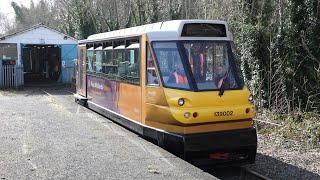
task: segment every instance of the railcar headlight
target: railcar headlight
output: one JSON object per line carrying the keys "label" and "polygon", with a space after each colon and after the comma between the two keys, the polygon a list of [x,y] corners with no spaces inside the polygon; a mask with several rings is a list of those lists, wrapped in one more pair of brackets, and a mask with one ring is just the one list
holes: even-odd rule
{"label": "railcar headlight", "polygon": [[251,94],[248,98],[249,103],[250,102],[253,102],[253,98],[254,99],[252,95]]}
{"label": "railcar headlight", "polygon": [[188,119],[189,118],[191,114],[188,112],[187,111],[184,115],[184,117]]}
{"label": "railcar headlight", "polygon": [[178,101],[178,105],[183,106],[185,102],[184,103],[184,99],[180,98]]}

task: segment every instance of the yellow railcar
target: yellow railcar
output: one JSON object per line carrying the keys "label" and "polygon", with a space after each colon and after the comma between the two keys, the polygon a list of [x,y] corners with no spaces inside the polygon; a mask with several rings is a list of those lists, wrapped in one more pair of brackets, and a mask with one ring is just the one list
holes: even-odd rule
{"label": "yellow railcar", "polygon": [[244,83],[239,65],[234,53],[233,43],[227,25],[224,21],[207,20],[174,20],[135,27],[93,35],[84,40],[79,41],[79,50],[76,101],[130,129],[180,157],[200,166],[254,163],[257,145],[257,135],[252,120],[255,114],[255,110],[252,103],[253,99]]}

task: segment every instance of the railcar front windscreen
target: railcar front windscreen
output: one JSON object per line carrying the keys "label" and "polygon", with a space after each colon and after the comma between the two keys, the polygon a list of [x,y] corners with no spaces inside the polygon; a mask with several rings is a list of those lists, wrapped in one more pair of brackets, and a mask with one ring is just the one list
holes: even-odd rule
{"label": "railcar front windscreen", "polygon": [[[242,89],[244,85],[242,74],[239,68],[239,64],[236,62],[235,57],[231,48],[231,41],[173,41],[169,42],[153,42],[152,45],[158,65],[159,70],[161,75],[163,84],[165,87],[172,88],[201,91],[219,90],[222,88],[225,90],[238,89]],[[194,89],[189,88],[194,86]]]}

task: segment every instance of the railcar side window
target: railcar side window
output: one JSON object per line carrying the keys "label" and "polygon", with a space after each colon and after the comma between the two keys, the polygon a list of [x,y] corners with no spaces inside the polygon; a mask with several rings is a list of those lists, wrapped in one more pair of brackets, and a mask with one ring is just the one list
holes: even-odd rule
{"label": "railcar side window", "polygon": [[116,47],[113,52],[114,56],[114,63],[116,66],[114,73],[115,77],[115,79],[121,81],[125,77],[126,73],[126,69],[127,63],[125,61],[125,49],[124,45],[122,45],[117,47]]}
{"label": "railcar side window", "polygon": [[146,55],[147,59],[146,61],[147,63],[147,85],[151,86],[153,85],[154,87],[154,85],[158,86],[159,84],[158,76],[156,71],[156,67],[155,69],[153,58],[152,58],[150,50],[148,44],[146,47],[147,57]]}
{"label": "railcar side window", "polygon": [[126,50],[126,56],[125,54],[126,59],[125,63],[127,64],[126,68],[128,69],[126,71],[125,82],[127,82],[135,84],[140,84],[140,65],[139,44],[133,44],[129,46],[128,46]]}
{"label": "railcar side window", "polygon": [[[87,62],[86,66],[88,74],[94,75],[103,78],[110,80],[115,80],[121,82],[140,85],[140,46],[139,42],[135,41],[131,41],[129,46],[125,47],[128,41],[112,41],[110,42],[106,42],[95,44],[96,48],[90,46],[87,50]],[[117,44],[116,48],[113,44]],[[110,45],[106,47],[104,45]]]}
{"label": "railcar side window", "polygon": [[92,46],[91,48],[87,49],[87,54],[86,52],[87,56],[87,62],[86,60],[87,64],[87,72],[90,73],[94,73],[95,71],[94,65],[95,61],[94,53],[93,48]]}
{"label": "railcar side window", "polygon": [[96,48],[94,52],[95,60],[94,65],[95,73],[99,74],[102,73],[102,65],[103,55],[102,46],[101,46],[97,48]]}
{"label": "railcar side window", "polygon": [[113,47],[111,46],[107,46],[109,47],[104,48],[103,53],[104,54],[103,57],[104,59],[103,60],[102,67],[103,65],[103,70],[102,70],[105,76],[109,78],[111,77],[113,77],[111,76],[115,74],[115,64],[113,64],[112,51]]}

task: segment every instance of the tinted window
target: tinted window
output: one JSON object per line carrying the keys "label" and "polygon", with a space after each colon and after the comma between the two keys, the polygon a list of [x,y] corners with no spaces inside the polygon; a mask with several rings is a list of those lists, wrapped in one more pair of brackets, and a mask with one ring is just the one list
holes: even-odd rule
{"label": "tinted window", "polygon": [[181,36],[187,36],[204,37],[226,37],[226,30],[225,25],[221,24],[217,24],[199,23],[191,23],[189,24],[185,24],[183,28],[183,30]]}

